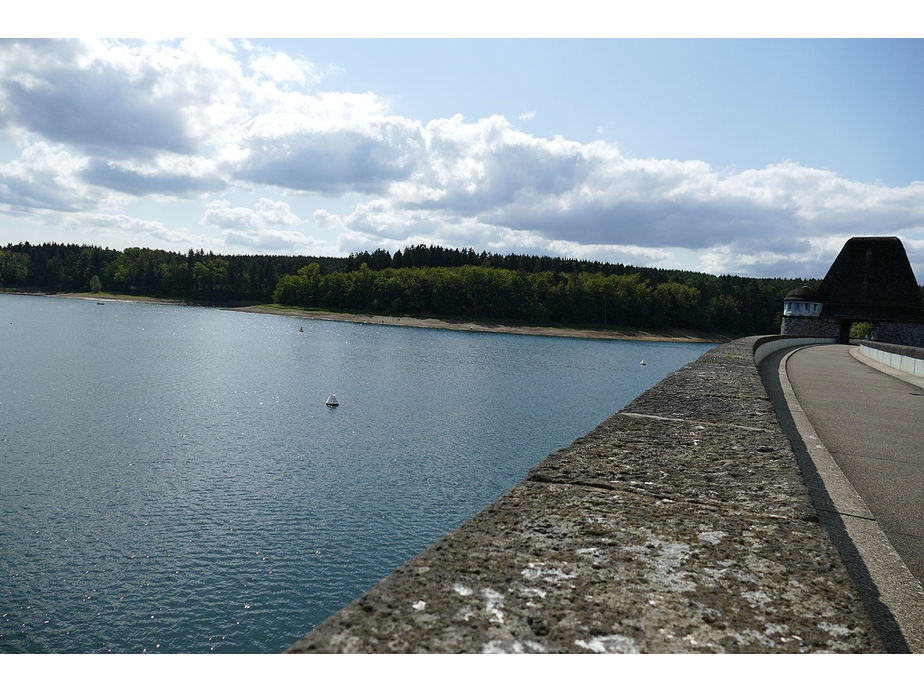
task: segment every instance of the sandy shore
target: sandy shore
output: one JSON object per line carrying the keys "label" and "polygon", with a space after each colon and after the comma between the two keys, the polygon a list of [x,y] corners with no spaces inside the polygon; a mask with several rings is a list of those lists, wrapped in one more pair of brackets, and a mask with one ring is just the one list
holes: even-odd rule
{"label": "sandy shore", "polygon": [[581,329],[562,327],[539,327],[432,318],[399,317],[365,314],[350,314],[259,306],[245,306],[226,309],[235,311],[283,315],[314,320],[328,320],[370,324],[383,324],[410,327],[545,336],[623,340],[689,342],[710,343],[724,340],[718,337],[692,334],[687,331],[676,330],[656,333],[639,330],[621,330]]}
{"label": "sandy shore", "polygon": [[[290,316],[313,320],[327,320],[368,324],[383,324],[410,327],[545,336],[621,340],[712,343],[730,340],[720,335],[705,335],[683,330],[667,330],[659,332],[624,329],[585,329],[561,327],[510,325],[500,323],[431,318],[401,317],[366,314],[338,313],[290,308],[280,308],[261,305],[248,305],[234,306],[207,304],[211,307],[218,307],[224,310]],[[3,292],[109,302],[140,302],[182,305],[189,305],[185,301],[126,295],[79,293],[51,293],[16,291]]]}
{"label": "sandy shore", "polygon": [[81,293],[69,292],[51,292],[20,290],[0,289],[0,294],[19,295],[86,300],[91,300],[97,302],[123,302],[130,303],[137,302],[173,305],[188,305],[186,302],[179,300],[127,295],[123,294],[109,294],[103,293],[97,294],[85,292]]}

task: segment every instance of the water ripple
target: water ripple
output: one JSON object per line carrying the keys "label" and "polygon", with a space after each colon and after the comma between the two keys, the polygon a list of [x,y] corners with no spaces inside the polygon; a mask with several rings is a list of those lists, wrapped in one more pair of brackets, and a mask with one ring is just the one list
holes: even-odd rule
{"label": "water ripple", "polygon": [[[111,304],[100,310],[93,302],[0,295],[0,308],[16,326],[0,343],[0,618],[0,652],[105,653],[278,652],[517,482],[543,457],[586,432],[668,372],[695,358],[706,346],[536,338],[317,322],[299,336],[300,320],[198,308]],[[335,391],[343,404],[333,412],[322,404]]]}

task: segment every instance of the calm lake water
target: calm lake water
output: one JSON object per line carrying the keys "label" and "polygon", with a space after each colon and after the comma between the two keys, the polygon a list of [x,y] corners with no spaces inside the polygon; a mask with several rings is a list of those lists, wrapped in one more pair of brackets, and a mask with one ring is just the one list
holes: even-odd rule
{"label": "calm lake water", "polygon": [[[710,345],[547,338],[328,322],[191,307],[0,295],[0,653],[278,652],[518,482],[548,454],[571,443],[670,372],[701,355]],[[341,399],[338,410],[323,406],[331,391]]]}

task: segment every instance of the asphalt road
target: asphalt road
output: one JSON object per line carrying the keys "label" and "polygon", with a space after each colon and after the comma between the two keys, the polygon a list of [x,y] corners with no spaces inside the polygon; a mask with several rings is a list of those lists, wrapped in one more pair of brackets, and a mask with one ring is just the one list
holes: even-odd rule
{"label": "asphalt road", "polygon": [[924,584],[924,389],[919,378],[888,375],[859,360],[851,352],[858,349],[845,345],[823,345],[799,350],[791,355],[787,363],[787,373],[795,396],[824,446],[867,505],[889,540],[914,576]]}

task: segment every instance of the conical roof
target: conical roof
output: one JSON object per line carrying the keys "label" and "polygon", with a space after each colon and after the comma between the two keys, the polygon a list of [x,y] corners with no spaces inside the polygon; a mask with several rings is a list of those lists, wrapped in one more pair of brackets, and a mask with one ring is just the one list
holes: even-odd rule
{"label": "conical roof", "polygon": [[824,302],[824,299],[818,290],[807,286],[803,286],[792,290],[785,296],[784,300],[789,301]]}
{"label": "conical roof", "polygon": [[829,270],[818,290],[826,298],[822,316],[852,318],[874,321],[878,320],[919,321],[924,320],[924,305],[920,290],[900,239],[893,237],[856,237],[848,240]]}

